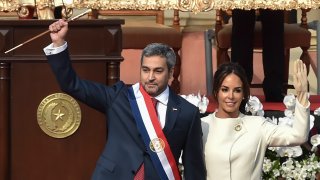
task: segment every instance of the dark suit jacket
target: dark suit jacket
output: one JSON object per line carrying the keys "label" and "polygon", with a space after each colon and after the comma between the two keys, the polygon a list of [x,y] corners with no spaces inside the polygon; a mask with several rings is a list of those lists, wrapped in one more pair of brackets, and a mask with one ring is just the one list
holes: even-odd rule
{"label": "dark suit jacket", "polygon": [[[142,162],[144,162],[145,168],[145,180],[153,180],[160,179],[152,163],[136,125],[130,106],[127,93],[127,86],[121,81],[112,86],[108,86],[94,82],[80,79],[72,68],[68,50],[66,50],[58,54],[47,56],[49,62],[61,88],[63,91],[91,107],[101,112],[106,114],[108,131],[106,144],[102,154],[98,160],[92,179],[97,180],[128,180],[132,179]],[[167,108],[166,123],[163,130],[170,146],[177,164],[182,150],[183,150],[184,177],[187,179],[197,180],[206,179],[206,173],[203,157],[202,134],[201,125],[198,108],[194,106],[170,90]]]}

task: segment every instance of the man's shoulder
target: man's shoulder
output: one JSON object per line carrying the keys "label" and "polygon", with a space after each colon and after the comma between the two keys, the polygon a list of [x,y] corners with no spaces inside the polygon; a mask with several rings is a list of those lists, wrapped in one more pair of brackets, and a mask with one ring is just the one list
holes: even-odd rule
{"label": "man's shoulder", "polygon": [[119,80],[121,81],[118,81],[112,85],[108,86],[108,87],[112,89],[112,91],[117,92],[123,91],[127,91],[127,89],[131,86],[127,84],[126,85],[123,81]]}
{"label": "man's shoulder", "polygon": [[176,98],[180,101],[180,105],[184,107],[185,108],[196,110],[198,111],[198,107],[197,107],[188,101],[184,98],[177,94],[174,95],[178,97]]}
{"label": "man's shoulder", "polygon": [[117,81],[113,86],[118,86],[123,87],[124,86],[129,87],[131,86],[126,84],[121,80]]}

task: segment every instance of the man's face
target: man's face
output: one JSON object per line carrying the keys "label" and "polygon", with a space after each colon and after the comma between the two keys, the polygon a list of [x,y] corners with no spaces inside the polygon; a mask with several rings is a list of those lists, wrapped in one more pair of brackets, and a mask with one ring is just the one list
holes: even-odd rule
{"label": "man's face", "polygon": [[140,82],[145,90],[150,96],[154,97],[162,93],[165,89],[168,84],[169,79],[171,78],[173,74],[173,70],[171,68],[170,72],[169,70],[166,63],[166,59],[162,57],[158,56],[153,56],[149,57],[144,57],[143,60],[140,71]]}

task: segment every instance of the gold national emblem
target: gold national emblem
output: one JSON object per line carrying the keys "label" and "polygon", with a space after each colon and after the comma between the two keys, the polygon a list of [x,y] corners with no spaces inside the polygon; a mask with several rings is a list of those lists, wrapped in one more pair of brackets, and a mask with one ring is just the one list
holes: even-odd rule
{"label": "gold national emblem", "polygon": [[163,151],[165,147],[165,145],[164,141],[160,138],[155,138],[151,140],[149,145],[151,150],[154,152],[158,153],[159,152]]}
{"label": "gold national emblem", "polygon": [[37,113],[37,120],[40,127],[46,134],[52,137],[57,138],[64,138],[71,135],[77,130],[80,125],[81,119],[81,112],[80,107],[76,100],[70,96],[66,94],[62,93],[56,93],[48,96],[42,100],[38,108]]}

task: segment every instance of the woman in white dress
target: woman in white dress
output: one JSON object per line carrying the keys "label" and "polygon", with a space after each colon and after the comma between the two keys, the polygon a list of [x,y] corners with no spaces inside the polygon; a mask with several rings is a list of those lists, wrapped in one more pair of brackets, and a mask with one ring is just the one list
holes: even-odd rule
{"label": "woman in white dress", "polygon": [[202,122],[204,149],[204,153],[207,171],[207,179],[226,180],[254,180],[261,179],[263,161],[266,151],[269,146],[294,146],[302,144],[307,140],[309,129],[309,115],[310,113],[308,97],[307,71],[305,65],[301,60],[297,60],[294,65],[294,85],[296,92],[296,97],[297,101],[295,111],[295,118],[293,127],[283,126],[276,125],[266,121],[264,117],[244,115],[240,111],[241,107],[245,105],[248,100],[250,94],[250,90],[244,70],[238,64],[232,63],[224,64],[219,67],[214,76],[213,95],[218,104],[217,111],[203,118]]}

